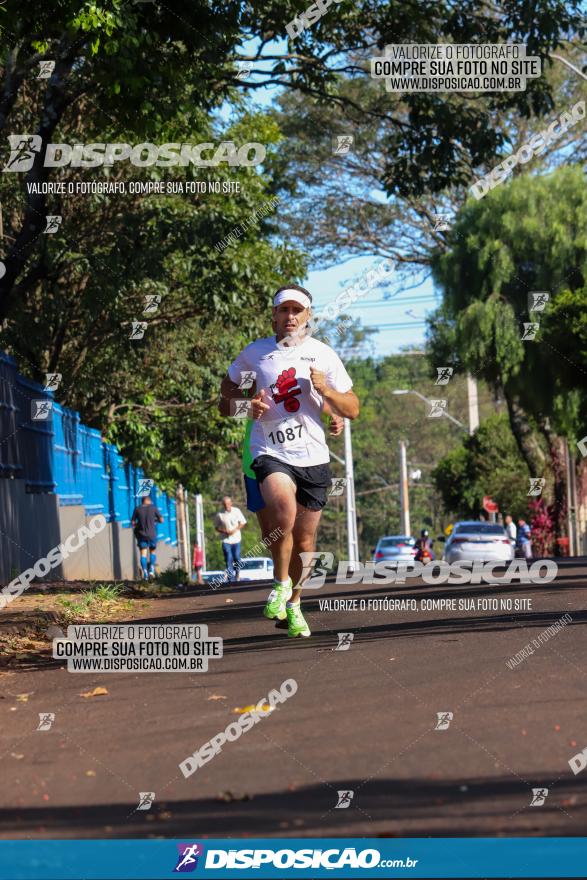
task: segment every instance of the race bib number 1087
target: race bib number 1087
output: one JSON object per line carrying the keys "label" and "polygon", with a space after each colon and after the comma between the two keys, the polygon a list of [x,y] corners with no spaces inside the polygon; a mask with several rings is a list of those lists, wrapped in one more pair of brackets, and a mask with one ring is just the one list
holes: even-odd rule
{"label": "race bib number 1087", "polygon": [[304,417],[300,415],[278,420],[273,420],[265,422],[261,421],[267,444],[275,448],[294,448],[306,445],[307,441],[306,428]]}

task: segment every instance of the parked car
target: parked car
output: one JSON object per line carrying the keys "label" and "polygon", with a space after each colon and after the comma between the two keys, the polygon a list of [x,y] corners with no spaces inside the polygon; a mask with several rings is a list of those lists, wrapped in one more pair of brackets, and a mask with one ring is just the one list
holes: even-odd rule
{"label": "parked car", "polygon": [[241,559],[239,581],[267,580],[272,580],[274,572],[273,559],[265,557],[246,557]]}
{"label": "parked car", "polygon": [[514,550],[504,527],[498,524],[478,521],[462,521],[456,523],[445,545],[444,558],[449,564],[454,562],[465,561],[501,562],[505,564],[511,561],[514,557]]}
{"label": "parked car", "polygon": [[411,536],[386,536],[380,538],[374,550],[374,562],[376,563],[384,561],[413,562],[416,553],[415,542],[415,538]]}

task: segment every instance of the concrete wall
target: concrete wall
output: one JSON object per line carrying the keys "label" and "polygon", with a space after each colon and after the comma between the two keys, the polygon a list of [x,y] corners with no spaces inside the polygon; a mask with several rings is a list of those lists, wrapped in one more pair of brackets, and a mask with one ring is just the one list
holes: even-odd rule
{"label": "concrete wall", "polygon": [[[26,492],[24,480],[0,479],[0,582],[4,585],[28,568],[71,535],[75,535],[82,525],[87,525],[92,517],[88,517],[82,505],[59,507],[57,495],[51,494],[31,494]],[[140,578],[140,569],[134,536],[130,528],[123,528],[118,522],[108,523],[104,530],[89,539],[47,575],[46,579],[85,580],[131,580]],[[161,572],[175,565],[174,559],[178,553],[178,547],[159,542],[157,550],[157,561]]]}

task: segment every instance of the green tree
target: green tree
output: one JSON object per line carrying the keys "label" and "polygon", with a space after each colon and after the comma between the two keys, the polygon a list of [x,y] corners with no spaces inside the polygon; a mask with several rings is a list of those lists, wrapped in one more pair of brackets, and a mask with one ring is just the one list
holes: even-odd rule
{"label": "green tree", "polygon": [[[304,92],[283,91],[274,112],[283,135],[276,159],[282,171],[281,184],[291,198],[280,213],[281,225],[293,241],[311,252],[315,263],[326,265],[345,256],[369,255],[394,259],[407,275],[427,272],[433,257],[447,246],[447,232],[435,222],[437,215],[447,215],[449,223],[469,197],[468,186],[522,146],[566,110],[587,96],[587,83],[558,61],[544,63],[543,86],[552,92],[554,106],[549,102],[531,103],[530,114],[493,95],[442,94],[439,101],[431,96],[404,96],[384,91],[379,80],[341,74],[332,88],[337,101],[310,100]],[[566,162],[571,152],[577,165],[587,157],[587,145],[581,123],[560,132],[531,162],[516,165],[513,176],[546,171]],[[354,140],[344,153],[334,151],[337,136],[351,136]],[[564,52],[577,67],[581,65],[582,51],[577,46]],[[403,140],[408,130],[414,139],[421,133],[421,141],[407,150]],[[353,59],[359,68],[369,56]],[[441,107],[445,116],[440,123],[436,117]],[[427,129],[434,119],[435,131]]]}
{"label": "green tree", "polygon": [[[440,396],[430,379],[430,363],[427,357],[419,353],[406,353],[378,359],[353,359],[347,365],[361,403],[361,415],[352,425],[352,436],[359,532],[362,558],[368,557],[378,538],[386,534],[398,534],[400,530],[399,503],[399,440],[406,441],[409,479],[412,534],[425,526],[439,532],[447,522],[442,497],[431,478],[433,468],[460,440],[461,430],[446,418],[428,418],[429,406],[414,395],[395,395],[393,391],[414,389],[429,399]],[[467,400],[466,383],[463,377],[455,377],[441,390],[448,403],[448,411],[462,422],[467,419]],[[337,546],[336,530],[338,516],[343,517],[343,526],[338,528],[345,536],[344,503],[337,512],[336,506],[328,504],[323,519],[321,538],[330,546]],[[488,389],[480,382],[479,392],[481,416],[486,417],[492,413],[494,404]],[[342,466],[335,462],[333,469],[338,476],[343,474]]]}
{"label": "green tree", "polygon": [[528,507],[528,470],[511,432],[507,415],[501,414],[486,418],[473,435],[466,438],[437,464],[431,475],[434,483],[442,497],[445,508],[457,518],[477,518],[482,512],[483,495],[488,495],[498,504],[502,513],[511,513],[515,518],[527,515]]}
{"label": "green tree", "polygon": [[[126,166],[112,174],[113,181],[127,186],[126,194],[49,196],[49,213],[63,215],[58,233],[43,236],[36,277],[19,309],[6,320],[1,342],[28,375],[43,383],[46,371],[63,374],[58,401],[79,411],[84,421],[98,428],[128,456],[166,487],[180,481],[194,491],[235,436],[236,426],[215,411],[219,383],[228,363],[253,335],[262,334],[273,291],[284,281],[302,276],[305,268],[300,256],[283,244],[273,244],[275,203],[269,178],[253,169],[148,169],[140,177]],[[280,136],[273,122],[244,113],[220,133],[200,114],[198,129],[191,134],[206,141],[219,133],[225,140],[249,139],[261,131],[268,148]],[[195,195],[184,192],[136,196],[127,189],[132,182],[172,184],[179,187],[197,182],[210,189]],[[19,194],[13,182],[4,199],[5,234],[10,240],[17,234]],[[182,113],[161,129],[164,140],[180,140],[189,122]],[[133,321],[147,323],[143,339],[130,339]],[[79,180],[76,168],[62,174],[65,184]],[[147,296],[157,296],[154,313],[145,312]],[[83,134],[74,126],[65,136],[77,139]],[[229,197],[223,190],[225,185],[233,188]]]}
{"label": "green tree", "polygon": [[[433,360],[445,361],[483,378],[493,387],[501,389],[507,404],[511,427],[531,476],[546,478],[545,498],[554,505],[559,534],[563,527],[564,491],[559,434],[574,434],[578,427],[576,419],[584,410],[585,398],[580,359],[581,342],[572,341],[566,308],[570,303],[575,311],[586,304],[587,248],[584,231],[587,220],[587,199],[582,170],[571,166],[541,177],[521,178],[493,190],[480,202],[470,201],[461,212],[451,232],[449,251],[438,256],[433,267],[435,279],[444,291],[444,304],[432,321],[429,341]],[[550,298],[543,312],[532,311],[531,291],[547,291]],[[523,336],[537,330],[535,338],[527,340]],[[570,394],[571,407],[565,406]]]}
{"label": "green tree", "polygon": [[[0,37],[3,79],[0,97],[0,131],[25,131],[40,138],[41,146],[25,183],[43,185],[50,176],[43,164],[45,148],[77,115],[82,102],[94,108],[86,121],[84,142],[95,140],[93,134],[132,132],[134,136],[154,141],[165,122],[180,112],[193,121],[201,110],[209,112],[242,93],[275,83],[325,102],[362,110],[352,96],[337,94],[337,76],[369,77],[368,59],[390,42],[523,42],[547,64],[547,54],[565,38],[584,33],[580,0],[542,0],[539,17],[531,0],[505,0],[487,9],[473,0],[464,0],[456,14],[451,0],[440,0],[433,5],[424,0],[405,8],[390,2],[343,2],[291,44],[275,46],[290,20],[305,8],[305,0],[256,0],[247,4],[233,0],[220,5],[198,0],[188,5],[172,0],[164,5],[120,0],[74,2],[28,7],[11,0],[5,6]],[[399,111],[384,109],[391,126],[386,134],[383,178],[387,189],[407,194],[441,190],[452,180],[462,177],[468,158],[476,165],[490,158],[499,142],[474,102],[448,104],[443,96],[416,94],[398,98]],[[3,259],[7,269],[0,283],[0,319],[8,316],[27,295],[37,276],[42,247],[38,240],[46,210],[45,193],[26,189],[15,235]],[[534,80],[525,92],[493,95],[494,103],[526,113],[553,105],[546,80]],[[238,79],[236,63],[240,57],[259,64],[248,81]],[[36,78],[39,61],[55,61],[54,73],[48,80]],[[376,119],[383,112],[376,102],[364,108],[364,114]],[[24,107],[30,112],[27,129],[15,126]],[[244,46],[256,45],[252,54],[245,53]]]}

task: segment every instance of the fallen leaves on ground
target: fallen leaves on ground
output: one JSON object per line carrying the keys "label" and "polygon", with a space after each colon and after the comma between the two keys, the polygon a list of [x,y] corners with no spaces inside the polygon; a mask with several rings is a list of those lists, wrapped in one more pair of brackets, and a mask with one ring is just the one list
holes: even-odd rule
{"label": "fallen leaves on ground", "polygon": [[45,631],[45,635],[50,639],[59,638],[65,638],[65,635],[62,629],[58,626],[52,625]]}
{"label": "fallen leaves on ground", "polygon": [[228,790],[219,793],[216,799],[224,802],[243,801],[247,801],[252,799],[251,795],[247,793],[240,794],[236,794]]}
{"label": "fallen leaves on ground", "polygon": [[226,695],[211,694],[207,699],[209,701],[217,700],[226,699]]}
{"label": "fallen leaves on ground", "polygon": [[79,693],[80,697],[89,698],[97,696],[108,695],[108,690],[103,687],[95,687],[93,690],[85,692]]}
{"label": "fallen leaves on ground", "polygon": [[256,705],[248,705],[244,707],[236,707],[231,711],[235,714],[242,714],[254,711],[263,712],[268,715],[270,712],[274,711],[274,707],[270,706],[268,703],[264,703],[258,710]]}

